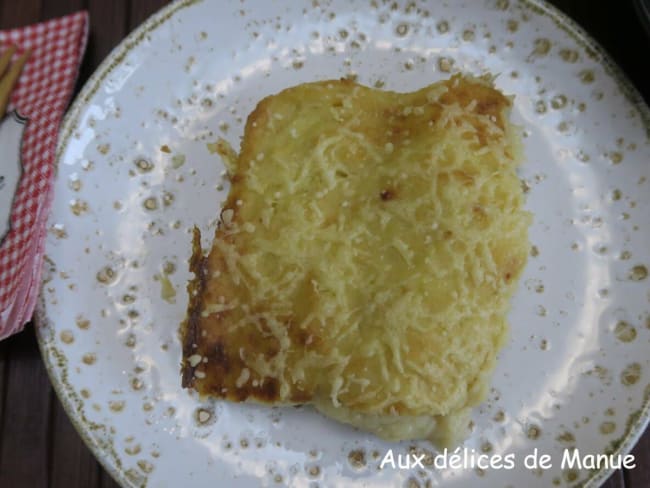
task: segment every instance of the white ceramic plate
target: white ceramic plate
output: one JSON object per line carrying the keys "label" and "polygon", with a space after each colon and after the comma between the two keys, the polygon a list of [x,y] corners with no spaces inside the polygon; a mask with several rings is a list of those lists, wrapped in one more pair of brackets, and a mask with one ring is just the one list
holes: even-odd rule
{"label": "white ceramic plate", "polygon": [[[395,2],[206,1],[173,3],[145,23],[113,52],[87,84],[68,115],[60,143],[55,198],[47,243],[48,271],[38,312],[39,336],[43,356],[58,394],[81,434],[109,471],[125,486],[255,486],[261,485],[387,486],[545,486],[603,481],[609,470],[561,467],[563,449],[577,447],[581,456],[628,451],[647,422],[650,392],[649,315],[650,213],[648,109],[603,54],[571,21],[539,1]],[[227,188],[221,162],[205,146],[222,135],[237,148],[246,116],[262,97],[301,82],[352,75],[363,83],[403,91],[422,87],[457,71],[498,73],[497,87],[516,96],[513,118],[526,129],[526,162],[520,174],[530,188],[527,205],[536,218],[530,233],[534,249],[511,312],[512,338],[500,356],[489,400],[475,412],[473,431],[465,443],[470,457],[483,453],[515,456],[513,469],[436,469],[426,457],[424,469],[378,469],[385,454],[433,449],[426,443],[391,444],[328,420],[308,408],[277,409],[201,401],[180,387],[178,325],[185,313],[191,226],[198,225],[209,241]],[[550,469],[528,469],[523,458],[535,451],[552,456]]]}

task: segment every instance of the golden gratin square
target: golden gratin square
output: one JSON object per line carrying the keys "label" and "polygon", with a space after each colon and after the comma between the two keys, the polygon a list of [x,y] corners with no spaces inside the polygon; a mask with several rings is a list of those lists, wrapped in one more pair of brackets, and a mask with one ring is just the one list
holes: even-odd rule
{"label": "golden gratin square", "polygon": [[379,91],[343,79],[302,84],[263,99],[248,118],[239,155],[220,146],[229,167],[231,187],[209,255],[203,256],[199,232],[195,230],[188,316],[180,328],[183,343],[182,384],[205,395],[237,402],[253,401],[276,405],[311,404],[326,415],[392,440],[428,438],[440,445],[453,444],[465,435],[469,410],[485,399],[496,357],[507,336],[509,303],[527,259],[530,216],[523,208],[523,194],[516,170],[522,159],[519,130],[508,122],[511,100],[494,88],[489,80],[457,76],[410,93]]}

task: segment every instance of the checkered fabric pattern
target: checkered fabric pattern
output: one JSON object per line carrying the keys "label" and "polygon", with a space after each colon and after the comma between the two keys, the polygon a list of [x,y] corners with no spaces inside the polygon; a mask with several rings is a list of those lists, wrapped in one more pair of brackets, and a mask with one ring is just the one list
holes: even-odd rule
{"label": "checkered fabric pattern", "polygon": [[28,120],[23,136],[21,153],[24,173],[15,195],[11,217],[11,228],[0,248],[0,339],[19,331],[31,318],[40,286],[47,217],[51,206],[55,156],[59,127],[74,87],[88,34],[88,14],[82,11],[68,16],[29,26],[0,32],[0,52],[10,45],[15,45],[18,49],[16,56],[30,47],[32,53],[11,96],[9,111],[14,109]]}

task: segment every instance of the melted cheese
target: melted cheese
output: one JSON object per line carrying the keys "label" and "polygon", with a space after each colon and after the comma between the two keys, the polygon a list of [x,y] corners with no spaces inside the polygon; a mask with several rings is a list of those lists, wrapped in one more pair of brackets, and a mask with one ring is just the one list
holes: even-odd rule
{"label": "melted cheese", "polygon": [[[205,394],[237,401],[250,400],[281,404],[311,403],[327,415],[390,439],[429,438],[441,444],[455,443],[464,433],[470,408],[484,400],[497,353],[506,339],[509,302],[527,258],[529,216],[523,209],[523,196],[515,170],[522,160],[518,131],[507,122],[510,101],[486,81],[457,77],[410,93],[381,92],[346,81],[330,81],[300,85],[263,100],[248,119],[240,153],[235,161],[227,148],[232,184],[210,254],[204,259],[196,240],[189,316],[181,331],[184,343],[184,384]],[[197,354],[207,359],[193,368],[186,358]]]}

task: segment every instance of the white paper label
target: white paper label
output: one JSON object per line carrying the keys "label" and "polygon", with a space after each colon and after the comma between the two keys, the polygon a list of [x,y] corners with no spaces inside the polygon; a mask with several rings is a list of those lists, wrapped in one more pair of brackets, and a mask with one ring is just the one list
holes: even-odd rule
{"label": "white paper label", "polygon": [[23,118],[14,111],[6,116],[0,123],[0,245],[11,228],[11,223],[10,219],[13,201],[23,173],[23,169],[21,161],[21,146],[22,136],[26,125],[27,119]]}

